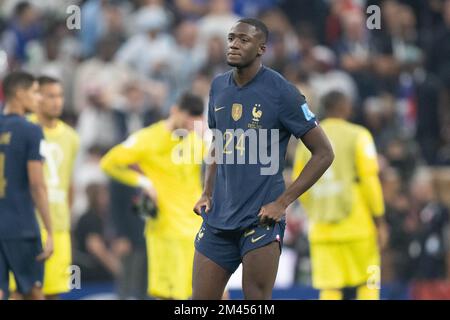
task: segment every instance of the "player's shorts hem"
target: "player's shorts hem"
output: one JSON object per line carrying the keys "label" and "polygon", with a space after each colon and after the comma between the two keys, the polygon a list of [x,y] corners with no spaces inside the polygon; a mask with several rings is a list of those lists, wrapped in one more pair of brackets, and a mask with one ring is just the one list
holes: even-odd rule
{"label": "player's shorts hem", "polygon": [[213,262],[215,263],[226,271],[230,273],[230,275],[234,273],[237,269],[240,266],[236,267],[232,272],[230,268],[226,267],[211,256],[208,254],[207,254],[201,250],[196,247],[198,246],[195,246],[195,250],[197,251]]}
{"label": "player's shorts hem", "polygon": [[282,249],[282,245],[281,241],[274,239],[272,239],[272,240],[266,243],[262,243],[258,246],[250,248],[244,251],[241,257],[241,259],[243,259],[245,255],[252,251],[269,245],[273,243],[274,242],[278,242],[280,251],[280,255],[281,255]]}

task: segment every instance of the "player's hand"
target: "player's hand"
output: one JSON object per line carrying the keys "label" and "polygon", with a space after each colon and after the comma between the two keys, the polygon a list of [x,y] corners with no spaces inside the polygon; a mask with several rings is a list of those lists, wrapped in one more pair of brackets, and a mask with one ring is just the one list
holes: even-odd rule
{"label": "player's hand", "polygon": [[146,194],[156,203],[157,203],[157,193],[155,188],[153,187],[155,186],[150,186],[148,187],[144,189],[143,189]]}
{"label": "player's hand", "polygon": [[281,220],[285,214],[286,206],[281,203],[277,201],[274,201],[261,207],[260,211],[258,215],[258,216],[262,225],[272,225],[276,223],[281,221]]}
{"label": "player's hand", "polygon": [[381,251],[385,249],[387,247],[389,239],[389,234],[387,224],[383,221],[377,225],[377,237],[379,249]]}
{"label": "player's hand", "polygon": [[131,242],[127,239],[123,237],[114,240],[112,247],[113,251],[118,257],[122,257],[128,255],[132,250],[132,246]]}
{"label": "player's hand", "polygon": [[52,235],[48,233],[45,245],[45,247],[42,253],[37,256],[37,261],[43,261],[49,258],[53,253],[54,248]]}
{"label": "player's hand", "polygon": [[211,197],[207,195],[203,194],[196,204],[195,205],[193,210],[197,215],[201,215],[201,211],[202,207],[205,207],[205,211],[206,213],[210,210],[211,206]]}

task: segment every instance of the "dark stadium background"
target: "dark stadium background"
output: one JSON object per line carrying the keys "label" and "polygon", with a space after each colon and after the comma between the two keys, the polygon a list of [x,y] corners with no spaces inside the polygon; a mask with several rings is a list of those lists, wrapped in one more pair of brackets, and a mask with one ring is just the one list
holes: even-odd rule
{"label": "dark stadium background", "polygon": [[[110,0],[36,0],[27,5],[17,0],[0,0],[0,78],[13,69],[22,68],[37,74],[54,75],[62,80],[66,96],[64,119],[76,128],[81,138],[81,151],[74,178],[76,194],[73,210],[74,264],[88,260],[89,253],[82,250],[85,230],[100,233],[111,254],[118,258],[131,250],[143,253],[142,221],[128,213],[133,190],[109,182],[99,169],[98,162],[102,154],[129,134],[164,117],[177,95],[185,89],[203,96],[207,103],[209,84],[214,76],[229,69],[224,60],[226,33],[231,25],[241,16],[259,17],[267,24],[271,32],[264,63],[279,72],[301,89],[313,111],[320,115],[320,98],[333,89],[341,90],[353,99],[354,121],[367,127],[374,136],[378,151],[390,238],[388,247],[382,253],[382,299],[407,299],[450,298],[450,248],[449,226],[450,184],[450,0],[373,1],[367,0],[139,0],[130,1]],[[273,298],[302,299],[317,298],[317,293],[311,289],[305,218],[298,205],[290,207],[286,246]],[[64,298],[100,297],[113,298],[128,285],[118,278],[120,264],[82,271],[81,289],[75,289]],[[365,11],[369,5],[377,5],[381,12],[380,29],[370,30],[366,23],[370,15]],[[80,227],[79,222],[86,212],[96,215],[101,223],[92,227],[86,219]],[[239,288],[231,284],[231,298],[242,298]],[[158,40],[150,41],[143,32],[156,34]],[[294,141],[290,148],[288,163],[292,165]],[[145,282],[144,268],[140,280]],[[77,17],[81,23],[77,30]]]}

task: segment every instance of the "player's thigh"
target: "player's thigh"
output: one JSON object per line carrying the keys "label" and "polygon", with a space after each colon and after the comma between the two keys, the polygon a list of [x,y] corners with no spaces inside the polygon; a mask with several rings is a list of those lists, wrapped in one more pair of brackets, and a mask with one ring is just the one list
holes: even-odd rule
{"label": "player's thigh", "polygon": [[222,297],[227,283],[231,275],[231,273],[227,270],[197,250],[195,250],[194,258],[192,286],[193,288],[192,300],[220,300]]}
{"label": "player's thigh", "polygon": [[279,259],[281,253],[279,241],[274,241],[266,245],[247,252],[243,258],[243,283],[244,295],[247,289],[253,290],[256,289],[264,291],[267,293],[273,289],[278,269]]}
{"label": "player's thigh", "polygon": [[31,294],[33,290],[36,291],[35,288],[40,288],[42,285],[44,269],[44,263],[36,261],[36,257],[42,252],[42,246],[40,238],[31,238],[29,239],[21,239],[4,241],[3,244],[4,254],[6,255],[10,269],[14,276],[17,287],[17,291],[22,294],[27,295]]}
{"label": "player's thigh", "polygon": [[[45,261],[44,279],[43,290],[45,295],[54,295],[70,291],[69,283],[70,281],[70,266],[72,261],[71,242],[70,233],[62,231],[54,233],[54,251],[51,257]],[[42,233],[43,239],[44,243],[46,239],[45,233]]]}

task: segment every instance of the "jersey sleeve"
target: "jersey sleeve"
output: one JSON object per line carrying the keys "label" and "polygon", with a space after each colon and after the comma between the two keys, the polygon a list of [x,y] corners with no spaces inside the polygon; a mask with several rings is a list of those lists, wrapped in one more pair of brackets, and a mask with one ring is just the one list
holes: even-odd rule
{"label": "jersey sleeve", "polygon": [[381,216],[384,212],[384,204],[381,185],[378,175],[378,165],[376,148],[371,135],[366,129],[359,134],[356,143],[355,161],[357,173],[363,196],[373,216]]}
{"label": "jersey sleeve", "polygon": [[42,128],[36,125],[32,125],[26,129],[26,157],[27,161],[42,161],[43,159],[44,137],[43,133]]}
{"label": "jersey sleeve", "polygon": [[132,135],[124,142],[111,149],[102,159],[100,165],[103,171],[111,177],[118,181],[137,188],[140,174],[128,166],[139,163],[144,159],[145,147],[145,140],[139,132]]}
{"label": "jersey sleeve", "polygon": [[214,107],[213,84],[211,86],[209,94],[208,111],[208,125],[210,129],[212,129],[216,128],[215,114]]}
{"label": "jersey sleeve", "polygon": [[316,117],[309,109],[304,96],[299,91],[295,86],[289,84],[282,87],[280,100],[281,100],[279,119],[285,129],[297,138],[300,138],[310,130],[317,126]]}

